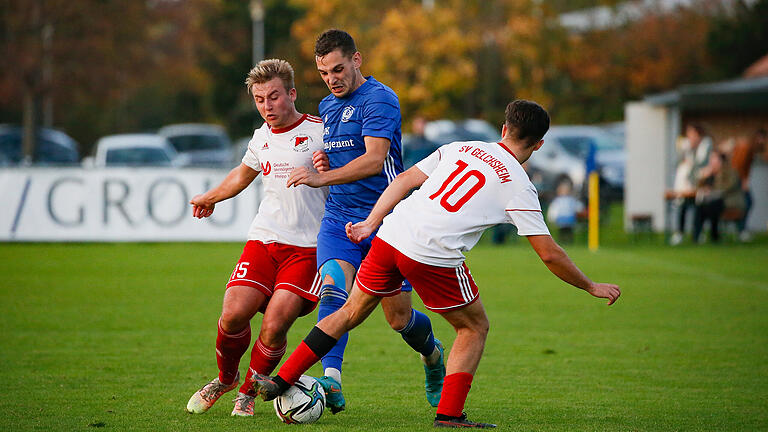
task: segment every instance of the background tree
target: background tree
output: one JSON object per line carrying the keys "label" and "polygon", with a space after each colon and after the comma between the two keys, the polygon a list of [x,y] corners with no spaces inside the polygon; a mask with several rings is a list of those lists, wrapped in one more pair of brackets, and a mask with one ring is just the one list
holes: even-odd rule
{"label": "background tree", "polygon": [[[404,117],[408,118],[417,113],[433,117],[501,116],[497,115],[515,91],[535,82],[530,80],[511,87],[501,64],[506,58],[501,51],[507,48],[520,63],[533,64],[539,59],[536,42],[526,38],[528,32],[543,20],[538,2],[523,0],[504,0],[492,2],[469,2],[450,0],[435,2],[433,7],[425,7],[421,1],[396,1],[384,5],[371,0],[350,3],[339,0],[317,2],[294,0],[294,4],[307,10],[303,18],[294,23],[292,34],[301,48],[307,81],[316,82],[312,96],[317,100],[329,94],[315,72],[313,48],[315,37],[328,28],[341,28],[351,32],[364,56],[363,73],[372,75],[392,88],[399,96]],[[526,40],[528,49],[508,48],[512,42]],[[511,25],[506,18],[514,15],[514,21]]]}
{"label": "background tree", "polygon": [[613,28],[590,31],[570,36],[569,46],[559,59],[559,67],[567,81],[563,92],[558,95],[558,121],[589,123],[621,120],[623,116],[623,106],[626,101],[642,98],[645,94],[670,90],[682,84],[700,82],[720,78],[711,68],[712,60],[704,48],[711,20],[711,13],[705,2],[699,2],[690,7],[679,8],[670,13],[660,14],[649,11],[641,19]]}
{"label": "background tree", "polygon": [[[391,2],[326,0],[264,0],[266,57],[287,58],[295,67],[299,92],[298,109],[316,114],[318,102],[329,93],[316,71],[313,50],[316,37],[327,28],[342,28],[353,34],[364,57],[363,73],[374,76],[397,91],[406,120],[417,113],[433,117],[483,117],[498,125],[506,102],[518,97],[534,99],[548,107],[556,123],[590,123],[622,119],[624,102],[684,84],[731,78],[768,51],[768,0],[698,0],[662,14],[649,9],[642,18],[610,28],[571,33],[559,25],[559,14],[583,7],[620,5],[619,0],[497,0],[489,2],[397,0]],[[102,0],[5,0],[0,3],[0,52],[5,64],[0,70],[0,122],[23,122],[30,133],[33,125],[57,125],[81,142],[85,155],[98,137],[111,133],[153,130],[167,123],[196,121],[224,124],[233,137],[248,136],[261,122],[242,83],[251,65],[251,26],[247,0],[150,0],[136,1]]]}
{"label": "background tree", "polygon": [[748,67],[757,60],[768,53],[768,0],[758,0],[750,5],[742,0],[738,0],[731,13],[722,13],[714,16],[711,29],[707,35],[706,45],[710,57],[715,60],[713,66],[719,76],[732,77],[738,76]]}

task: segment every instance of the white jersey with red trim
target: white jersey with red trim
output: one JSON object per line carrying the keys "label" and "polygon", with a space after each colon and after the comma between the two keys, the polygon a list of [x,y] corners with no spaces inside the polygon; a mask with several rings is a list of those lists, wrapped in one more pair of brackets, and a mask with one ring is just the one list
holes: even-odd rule
{"label": "white jersey with red trim", "polygon": [[469,250],[477,243],[485,229],[501,223],[513,223],[521,236],[550,234],[542,214],[537,192],[521,165],[512,153],[500,144],[471,141],[446,144],[415,165],[429,177],[421,187],[395,207],[392,213],[385,218],[377,236],[391,245],[410,258],[422,263],[442,267],[458,267],[464,260],[463,251]]}
{"label": "white jersey with red trim", "polygon": [[283,129],[271,128],[266,123],[254,132],[242,161],[246,165],[262,174],[263,196],[258,212],[249,228],[248,239],[270,243],[274,242],[303,247],[316,247],[318,234],[328,192],[328,188],[314,188],[304,185],[288,188],[286,186],[288,175],[294,168],[304,166],[314,170],[312,162],[312,152],[323,149],[323,124],[319,117],[304,114],[297,122]]}

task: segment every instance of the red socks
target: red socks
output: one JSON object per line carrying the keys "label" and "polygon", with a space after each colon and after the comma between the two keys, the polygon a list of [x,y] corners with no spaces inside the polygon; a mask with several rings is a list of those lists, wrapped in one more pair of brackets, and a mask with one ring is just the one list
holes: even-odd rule
{"label": "red socks", "polygon": [[437,414],[440,414],[453,417],[458,417],[462,415],[463,410],[466,399],[471,386],[473,375],[465,372],[459,372],[448,375],[444,378],[443,388],[441,398],[437,410]]}
{"label": "red socks", "polygon": [[219,319],[216,346],[216,355],[219,372],[219,381],[225,384],[231,384],[237,375],[240,359],[250,345],[251,331],[250,326],[246,327],[244,330],[237,334],[228,334],[223,331]]}
{"label": "red socks", "polygon": [[286,350],[287,341],[280,346],[276,347],[269,347],[264,344],[260,338],[258,338],[252,350],[250,363],[246,378],[239,391],[242,393],[253,394],[250,377],[255,373],[266,375],[270,375],[282,358]]}
{"label": "red socks", "polygon": [[300,344],[281,367],[278,374],[287,384],[292,385],[299,379],[301,375],[305,372],[315,363],[320,359],[309,347],[303,340]]}

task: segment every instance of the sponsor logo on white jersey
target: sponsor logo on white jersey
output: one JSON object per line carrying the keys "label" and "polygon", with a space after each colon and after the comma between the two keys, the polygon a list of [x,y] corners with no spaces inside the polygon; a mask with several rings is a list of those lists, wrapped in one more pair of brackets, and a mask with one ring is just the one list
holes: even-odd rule
{"label": "sponsor logo on white jersey", "polygon": [[341,122],[348,122],[348,121],[352,116],[354,112],[355,108],[352,106],[348,106],[344,108],[341,119]]}
{"label": "sponsor logo on white jersey", "polygon": [[267,160],[266,164],[262,163],[261,165],[262,169],[262,172],[263,176],[266,176],[270,174],[271,170],[271,165]]}
{"label": "sponsor logo on white jersey", "polygon": [[265,142],[263,146],[262,145],[262,150],[266,150],[269,149],[268,142]]}

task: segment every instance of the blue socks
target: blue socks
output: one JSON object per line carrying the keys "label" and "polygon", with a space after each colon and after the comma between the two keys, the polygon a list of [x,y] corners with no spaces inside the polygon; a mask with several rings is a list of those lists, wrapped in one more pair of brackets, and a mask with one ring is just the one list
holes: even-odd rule
{"label": "blue socks", "polygon": [[432,354],[435,348],[435,341],[431,326],[431,322],[425,314],[412,309],[412,313],[409,323],[402,329],[398,331],[407,344],[416,351],[427,357]]}
{"label": "blue socks", "polygon": [[[331,284],[322,286],[321,297],[318,307],[318,322],[329,315],[341,308],[346,301],[348,294],[344,289]],[[338,341],[334,347],[322,358],[322,365],[324,369],[330,368],[334,368],[340,371],[343,358],[344,351],[348,341],[348,333],[345,333]]]}

